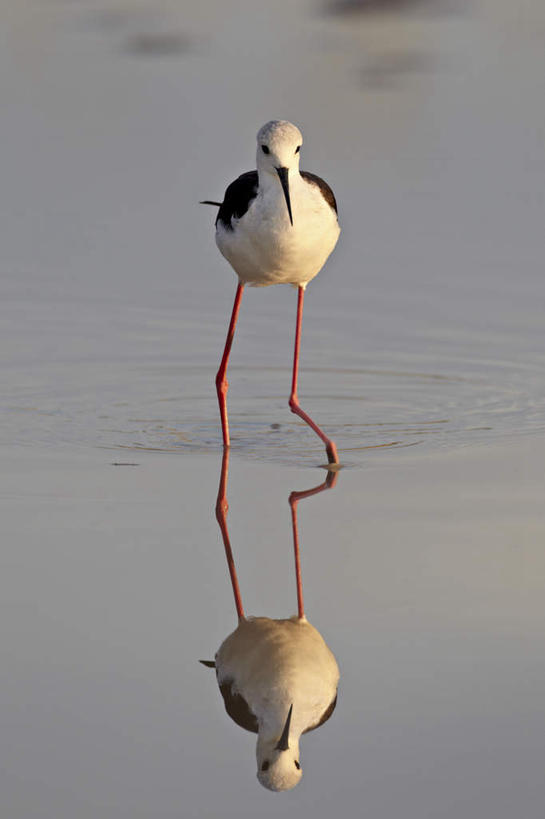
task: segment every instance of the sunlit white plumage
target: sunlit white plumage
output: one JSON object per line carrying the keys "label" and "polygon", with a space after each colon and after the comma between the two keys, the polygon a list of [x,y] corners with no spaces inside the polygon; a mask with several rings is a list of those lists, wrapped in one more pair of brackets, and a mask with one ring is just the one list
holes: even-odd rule
{"label": "sunlit white plumage", "polygon": [[[237,273],[242,283],[258,286],[286,283],[305,286],[320,270],[335,246],[340,230],[332,193],[324,181],[313,175],[302,176],[299,167],[302,134],[296,126],[286,121],[271,121],[261,128],[257,136],[257,189],[253,198],[249,199],[245,212],[228,220],[223,218],[226,214],[220,210],[216,227],[216,240],[218,247]],[[286,202],[286,197],[278,170],[286,171],[292,220]],[[250,196],[252,191],[248,186],[238,194]]]}
{"label": "sunlit white plumage", "polygon": [[274,120],[265,124],[257,134],[257,169],[243,174],[228,186],[222,202],[205,202],[219,207],[216,223],[216,241],[220,251],[238,274],[238,284],[222,359],[216,377],[216,383],[224,447],[230,446],[227,400],[228,383],[226,373],[245,284],[261,287],[274,284],[291,284],[298,289],[297,311],[291,393],[288,406],[324,441],[329,463],[339,463],[335,444],[300,406],[297,391],[300,342],[304,295],[307,283],[318,273],[336,244],[340,232],[335,195],[323,179],[311,173],[298,170],[302,137],[298,128],[285,120]]}

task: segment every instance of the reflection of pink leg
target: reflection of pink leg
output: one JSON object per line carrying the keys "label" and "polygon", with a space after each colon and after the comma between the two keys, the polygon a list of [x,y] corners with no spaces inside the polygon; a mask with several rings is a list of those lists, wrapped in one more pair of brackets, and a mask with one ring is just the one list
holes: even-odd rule
{"label": "reflection of pink leg", "polygon": [[297,393],[297,388],[300,342],[304,295],[304,288],[300,286],[298,289],[298,301],[295,340],[291,396],[290,394],[289,405],[291,410],[305,421],[322,440],[326,446],[326,452],[330,463],[338,463],[338,457],[335,443],[329,439],[307,413],[303,411],[299,404]]}
{"label": "reflection of pink leg", "polygon": [[297,514],[297,505],[300,500],[334,487],[337,480],[338,472],[329,471],[324,482],[318,486],[311,489],[297,492],[295,491],[290,494],[289,501],[291,509],[294,550],[296,580],[298,609],[298,618],[304,618],[304,609],[299,544]]}
{"label": "reflection of pink leg", "polygon": [[229,429],[226,400],[228,388],[228,382],[226,378],[226,372],[240,307],[244,286],[240,282],[237,289],[230,322],[226,341],[222,358],[219,369],[216,376],[216,384],[222,427],[223,443],[226,448],[230,445]]}
{"label": "reflection of pink leg", "polygon": [[242,601],[229,536],[227,524],[227,515],[229,507],[226,496],[226,491],[228,475],[229,457],[229,450],[226,446],[223,456],[221,474],[216,505],[216,516],[221,532],[229,571],[232,585],[236,609],[240,621],[245,618]]}

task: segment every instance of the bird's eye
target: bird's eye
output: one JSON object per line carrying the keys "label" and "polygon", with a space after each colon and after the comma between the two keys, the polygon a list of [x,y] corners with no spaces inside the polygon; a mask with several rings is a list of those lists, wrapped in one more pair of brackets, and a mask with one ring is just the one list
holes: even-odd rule
{"label": "bird's eye", "polygon": [[300,770],[301,767],[299,762],[296,760],[295,759],[294,763],[297,770]]}
{"label": "bird's eye", "polygon": [[265,761],[262,763],[261,770],[262,772],[267,771],[269,767],[269,761]]}
{"label": "bird's eye", "polygon": [[295,150],[296,155],[299,151],[300,151],[301,145],[299,145]]}
{"label": "bird's eye", "polygon": [[264,154],[268,154],[270,153],[269,149],[266,145],[262,145],[261,147]]}

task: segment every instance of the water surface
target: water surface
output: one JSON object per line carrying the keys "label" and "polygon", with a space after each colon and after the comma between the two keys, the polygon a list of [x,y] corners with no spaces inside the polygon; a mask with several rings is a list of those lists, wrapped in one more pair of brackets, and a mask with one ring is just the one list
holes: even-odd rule
{"label": "water surface", "polygon": [[[279,3],[258,8],[253,2],[182,4],[172,1],[67,2],[4,3],[0,79],[3,104],[0,297],[2,566],[1,761],[3,810],[10,819],[271,816],[293,809],[302,817],[365,811],[377,819],[542,817],[544,588],[543,441],[545,391],[543,325],[543,96],[545,12],[537,1],[440,3],[357,4]],[[227,720],[212,676],[196,662],[211,655],[236,622],[214,509],[221,458],[221,434],[213,385],[237,282],[213,242],[213,210],[198,205],[200,198],[218,199],[233,176],[253,167],[255,131],[272,116],[292,119],[304,131],[303,167],[325,176],[337,195],[343,231],[337,250],[307,290],[299,392],[303,407],[335,438],[345,467],[334,490],[300,504],[306,610],[338,657],[342,678],[339,707],[327,725],[303,741],[304,781],[291,795],[267,795],[255,781],[254,740]],[[281,617],[295,611],[288,495],[322,481],[322,444],[287,410],[296,291],[279,287],[246,291],[229,374],[231,423],[230,528],[247,611]]]}

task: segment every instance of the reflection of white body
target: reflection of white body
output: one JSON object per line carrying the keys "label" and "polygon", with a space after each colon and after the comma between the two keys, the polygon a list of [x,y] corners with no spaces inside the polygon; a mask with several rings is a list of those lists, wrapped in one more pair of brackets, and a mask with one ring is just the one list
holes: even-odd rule
{"label": "reflection of white body", "polygon": [[[330,716],[335,706],[339,672],[335,658],[318,631],[303,617],[275,620],[263,617],[241,619],[238,627],[222,644],[215,657],[217,676],[228,713],[243,727],[258,732],[257,750],[258,776],[261,783],[272,790],[283,790],[296,786],[302,774],[299,758],[299,741],[301,734],[319,726]],[[284,734],[284,748],[277,747]]]}

